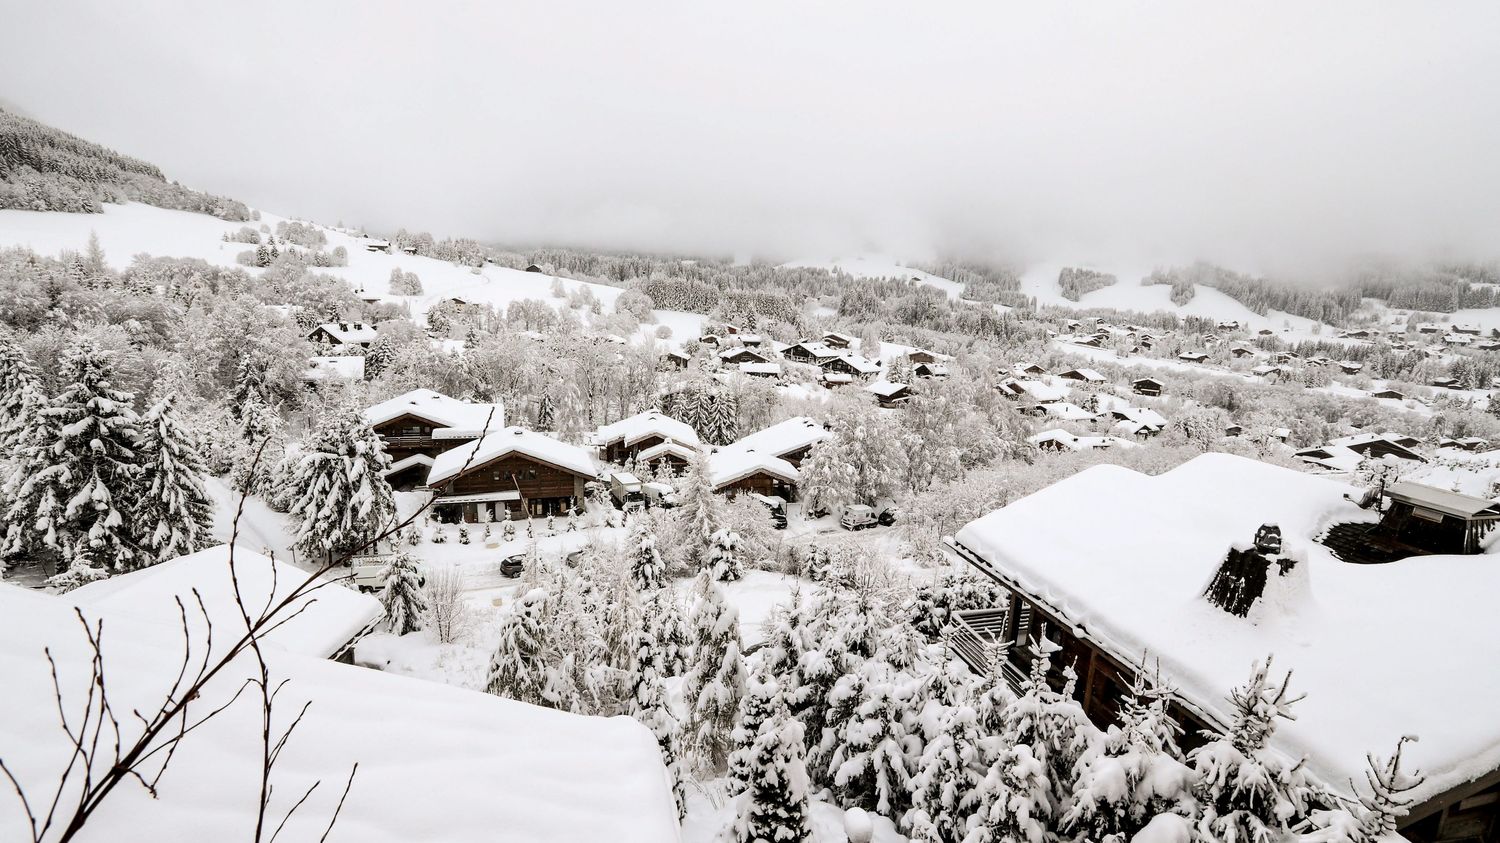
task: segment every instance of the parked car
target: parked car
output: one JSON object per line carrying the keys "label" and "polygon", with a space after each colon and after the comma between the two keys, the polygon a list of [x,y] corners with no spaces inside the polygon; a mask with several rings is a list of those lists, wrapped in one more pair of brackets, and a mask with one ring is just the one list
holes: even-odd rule
{"label": "parked car", "polygon": [[643,509],[645,505],[645,499],[642,488],[642,482],[634,475],[628,472],[615,472],[610,475],[611,485],[611,494],[617,506],[627,512]]}
{"label": "parked car", "polygon": [[658,482],[644,482],[642,488],[647,505],[665,508],[671,508],[680,505],[680,497],[671,485]]}
{"label": "parked car", "polygon": [[[385,586],[384,574],[394,554],[370,554],[350,558],[351,579],[357,589],[363,592],[374,592],[382,590]],[[425,586],[425,574],[420,581]]]}
{"label": "parked car", "polygon": [[517,578],[523,571],[525,566],[523,562],[525,551],[515,551],[503,558],[500,564],[499,569],[500,574],[507,578]]}
{"label": "parked car", "polygon": [[878,519],[874,508],[866,505],[850,505],[845,507],[840,518],[840,524],[844,529],[853,531],[867,529],[877,525]]}

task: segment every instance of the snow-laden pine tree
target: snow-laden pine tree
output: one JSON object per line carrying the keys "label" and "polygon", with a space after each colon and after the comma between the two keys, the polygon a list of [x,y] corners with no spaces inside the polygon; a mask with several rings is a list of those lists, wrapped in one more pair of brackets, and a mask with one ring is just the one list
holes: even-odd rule
{"label": "snow-laden pine tree", "polygon": [[722,502],[714,491],[710,477],[707,456],[701,453],[692,463],[681,490],[682,502],[682,515],[685,525],[685,537],[687,544],[687,559],[692,567],[700,569],[708,564],[709,556],[714,545],[713,536],[723,527],[724,521]]}
{"label": "snow-laden pine tree", "polygon": [[716,581],[724,582],[736,581],[744,577],[740,557],[741,539],[738,534],[727,528],[723,528],[713,533],[709,555],[709,570]]}
{"label": "snow-laden pine tree", "polygon": [[1291,719],[1291,706],[1303,697],[1289,697],[1290,671],[1279,684],[1270,679],[1271,657],[1254,665],[1248,683],[1231,691],[1230,699],[1235,715],[1228,735],[1213,740],[1188,753],[1188,763],[1192,767],[1193,793],[1201,805],[1194,838],[1209,843],[1237,843],[1241,841],[1279,840],[1310,816],[1318,800],[1326,799],[1321,785],[1309,774],[1303,760],[1293,761],[1268,746],[1279,718]]}
{"label": "snow-laden pine tree", "polygon": [[831,438],[814,444],[799,468],[798,492],[801,497],[806,511],[810,514],[835,512],[842,506],[855,500],[855,485],[859,474],[837,443]]}
{"label": "snow-laden pine tree", "polygon": [[213,507],[203,482],[205,471],[196,435],[181,423],[175,412],[176,396],[169,393],[150,408],[141,419],[141,448],[144,464],[142,483],[144,491],[137,508],[136,516],[144,547],[152,561],[159,562],[197,551],[210,544],[213,521]]}
{"label": "snow-laden pine tree", "polygon": [[0,459],[9,458],[17,449],[21,432],[29,425],[35,402],[28,406],[28,395],[39,395],[36,372],[23,351],[7,336],[0,336]]}
{"label": "snow-laden pine tree", "polygon": [[291,481],[301,493],[289,512],[297,526],[296,545],[299,551],[316,560],[332,559],[336,554],[359,549],[388,528],[396,512],[391,488],[382,473],[391,463],[377,434],[357,411],[346,408],[332,411],[313,434]]}
{"label": "snow-laden pine tree", "polygon": [[770,718],[763,723],[750,749],[749,779],[734,829],[736,843],[798,843],[812,839],[809,796],[811,785],[804,756],[804,738],[800,722],[790,715],[783,703],[778,702]]}
{"label": "snow-laden pine tree", "polygon": [[[37,469],[20,483],[11,499],[10,530],[31,530],[40,543],[57,552],[77,574],[67,583],[99,577],[100,572],[120,572],[138,567],[142,560],[132,509],[138,502],[142,469],[137,415],[131,407],[132,395],[112,387],[113,361],[93,338],[84,336],[72,344],[63,354],[59,375],[65,386],[55,399],[39,411],[40,419],[34,424],[15,470]],[[24,546],[28,539],[18,535],[14,540]]]}
{"label": "snow-laden pine tree", "polygon": [[753,745],[760,733],[762,725],[779,709],[784,706],[778,684],[763,662],[747,683],[746,691],[740,702],[739,716],[732,733],[733,749],[729,757],[728,776],[728,788],[731,795],[743,792],[751,780],[754,761]]}
{"label": "snow-laden pine tree", "polygon": [[424,628],[427,609],[427,599],[422,585],[423,577],[418,560],[407,552],[396,552],[382,573],[384,584],[381,594],[381,602],[385,610],[387,629],[398,637]]}
{"label": "snow-laden pine tree", "polygon": [[724,771],[731,746],[730,739],[746,680],[738,622],[738,611],[726,601],[719,585],[705,572],[695,581],[694,590],[698,597],[692,618],[693,655],[683,686],[684,702],[688,710],[685,732],[686,744],[700,768],[714,775]]}
{"label": "snow-laden pine tree", "polygon": [[558,707],[555,695],[549,692],[555,682],[549,664],[547,613],[549,597],[547,590],[538,588],[530,590],[513,603],[510,611],[501,619],[499,640],[491,662],[488,680],[488,689],[491,694],[546,707]]}
{"label": "snow-laden pine tree", "polygon": [[801,684],[800,663],[803,654],[812,647],[807,634],[807,611],[800,589],[794,588],[788,601],[774,608],[769,621],[764,645],[761,651],[761,664],[766,666],[787,698],[794,699]]}
{"label": "snow-laden pine tree", "polygon": [[1118,724],[1110,725],[1103,736],[1101,750],[1082,761],[1072,803],[1061,823],[1069,832],[1100,843],[1127,843],[1159,815],[1171,813],[1182,817],[1184,827],[1196,811],[1191,791],[1191,772],[1180,760],[1176,739],[1181,730],[1168,712],[1169,690],[1152,687],[1143,669],[1137,673],[1131,689],[1124,695]]}
{"label": "snow-laden pine tree", "polygon": [[628,517],[625,543],[630,579],[641,593],[651,592],[662,587],[665,582],[665,570],[656,542],[654,519],[647,512],[639,512]]}
{"label": "snow-laden pine tree", "polygon": [[980,755],[977,713],[970,699],[961,697],[941,705],[937,713],[937,732],[925,744],[911,780],[911,808],[902,819],[908,836],[915,843],[960,843],[964,838],[969,820],[979,806],[978,795],[985,771]]}
{"label": "snow-laden pine tree", "polygon": [[657,592],[656,598],[659,614],[659,628],[658,637],[661,642],[668,676],[685,676],[693,655],[693,645],[684,613],[676,597],[670,590],[664,588]]}
{"label": "snow-laden pine tree", "polygon": [[669,704],[665,679],[668,675],[666,652],[660,639],[660,615],[654,605],[648,605],[645,618],[637,636],[637,647],[633,675],[633,685],[628,705],[628,713],[648,728],[656,739],[671,781],[679,818],[686,814],[686,796],[680,742],[680,725]]}
{"label": "snow-laden pine tree", "polygon": [[916,683],[912,676],[892,668],[881,655],[864,660],[855,671],[841,677],[827,697],[830,712],[816,761],[826,765],[826,773],[841,804],[860,807],[882,815],[898,817],[910,807],[911,759],[907,758],[909,747],[921,752],[921,737],[908,718],[916,706]]}
{"label": "snow-laden pine tree", "polygon": [[1358,804],[1315,811],[1310,818],[1310,830],[1301,831],[1297,839],[1303,843],[1380,843],[1401,838],[1397,830],[1402,817],[1407,815],[1414,801],[1410,794],[1411,790],[1422,785],[1426,779],[1418,772],[1407,773],[1401,769],[1404,745],[1417,739],[1411,736],[1401,736],[1391,757],[1381,760],[1372,753],[1367,755],[1366,784],[1369,792],[1358,794]]}

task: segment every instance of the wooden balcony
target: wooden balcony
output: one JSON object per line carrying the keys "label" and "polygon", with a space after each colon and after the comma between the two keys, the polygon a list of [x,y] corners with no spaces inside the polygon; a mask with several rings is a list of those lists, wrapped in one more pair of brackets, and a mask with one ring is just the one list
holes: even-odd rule
{"label": "wooden balcony", "polygon": [[1012,687],[1016,687],[1023,676],[1008,656],[1011,644],[1005,637],[1009,620],[1007,607],[956,611],[949,626],[948,642],[955,654],[977,675],[986,675],[992,672],[997,661],[1001,662],[1001,669]]}

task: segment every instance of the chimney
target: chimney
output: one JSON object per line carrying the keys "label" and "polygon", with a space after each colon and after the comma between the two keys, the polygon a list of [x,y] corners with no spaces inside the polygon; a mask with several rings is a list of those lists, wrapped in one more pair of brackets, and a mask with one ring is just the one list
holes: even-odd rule
{"label": "chimney", "polygon": [[1296,560],[1282,554],[1282,535],[1278,525],[1264,524],[1257,530],[1253,545],[1247,548],[1231,548],[1215,574],[1203,595],[1210,603],[1235,616],[1247,617],[1255,605],[1266,593],[1268,584],[1272,579],[1285,577],[1296,567]]}

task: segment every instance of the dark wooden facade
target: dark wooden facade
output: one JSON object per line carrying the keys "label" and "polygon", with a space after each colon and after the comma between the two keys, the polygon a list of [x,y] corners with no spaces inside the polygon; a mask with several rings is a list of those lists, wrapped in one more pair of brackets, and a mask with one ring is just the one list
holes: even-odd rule
{"label": "dark wooden facade", "polygon": [[1132,381],[1132,388],[1135,393],[1145,396],[1158,396],[1162,393],[1163,386],[1161,382],[1152,378],[1143,378]]}
{"label": "dark wooden facade", "polygon": [[854,366],[846,357],[835,357],[822,362],[822,367],[825,372],[833,372],[845,374],[858,378],[868,378],[878,373],[878,371],[865,371]]}
{"label": "dark wooden facade", "polygon": [[656,434],[652,434],[626,446],[626,437],[605,444],[602,455],[607,462],[623,464],[627,462],[641,451],[645,450],[667,441],[665,437]]}
{"label": "dark wooden facade", "polygon": [[328,331],[324,327],[320,326],[307,335],[308,340],[314,343],[324,343],[334,346],[349,344],[350,345],[356,345],[362,348],[367,348],[372,344],[368,342],[346,343]]}
{"label": "dark wooden facade", "polygon": [[763,363],[769,360],[762,354],[749,348],[739,348],[720,356],[723,363],[737,365],[743,363]]}
{"label": "dark wooden facade", "polygon": [[[434,439],[433,432],[435,428],[446,426],[412,413],[408,413],[377,425],[372,428],[380,437],[393,464],[415,455],[421,455],[432,458],[449,449],[470,441],[475,437]],[[427,464],[418,464],[386,477],[393,487],[408,488],[425,483],[428,469]]]}
{"label": "dark wooden facade", "polygon": [[[576,504],[581,510],[585,492],[585,484],[595,478],[519,454],[511,453],[483,463],[441,483],[436,487],[438,496],[433,505],[441,519],[474,522],[480,520],[480,511],[488,511],[495,520],[564,514]],[[515,499],[472,502],[444,502],[445,497],[460,497],[515,492]]]}
{"label": "dark wooden facade", "polygon": [[731,497],[743,492],[751,492],[769,496],[778,496],[789,501],[796,500],[796,486],[782,479],[763,472],[756,472],[720,487],[716,491]]}

